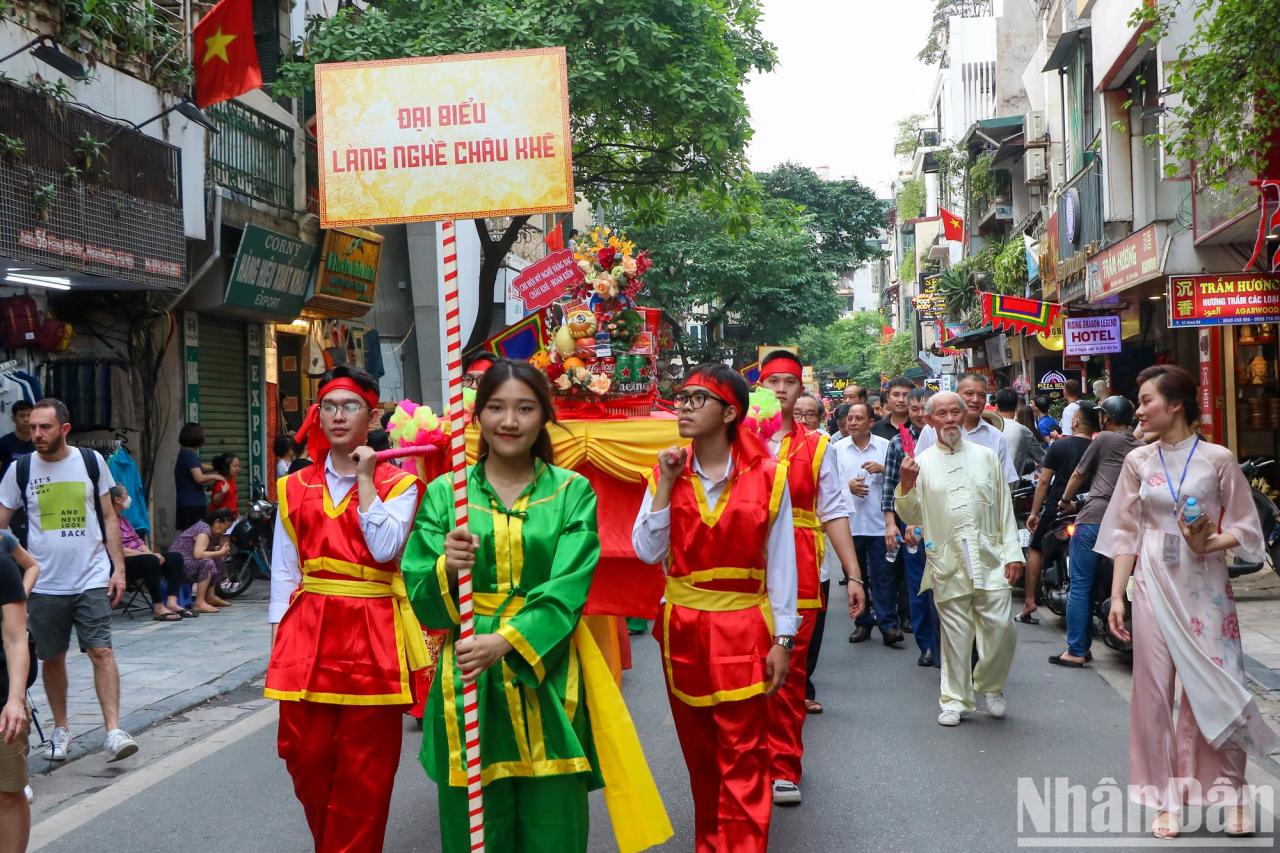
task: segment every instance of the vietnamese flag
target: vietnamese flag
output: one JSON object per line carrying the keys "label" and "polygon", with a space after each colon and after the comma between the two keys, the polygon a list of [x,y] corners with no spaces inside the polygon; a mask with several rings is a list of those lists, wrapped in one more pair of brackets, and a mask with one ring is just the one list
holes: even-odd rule
{"label": "vietnamese flag", "polygon": [[964,238],[964,221],[960,218],[940,206],[939,210],[943,223],[945,240],[962,242]]}
{"label": "vietnamese flag", "polygon": [[254,38],[252,0],[221,0],[195,26],[192,33],[195,77],[195,102],[200,108],[224,101],[261,86],[263,82]]}

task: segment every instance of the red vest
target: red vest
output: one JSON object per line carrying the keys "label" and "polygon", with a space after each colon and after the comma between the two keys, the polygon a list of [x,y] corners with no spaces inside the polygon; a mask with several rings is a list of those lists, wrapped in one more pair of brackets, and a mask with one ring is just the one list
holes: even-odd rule
{"label": "red vest", "polygon": [[789,467],[788,482],[792,506],[798,576],[797,609],[822,609],[820,583],[820,567],[825,553],[825,539],[817,513],[819,472],[829,445],[828,437],[816,431],[810,431],[797,423],[780,445],[778,457],[787,461]]}
{"label": "red vest", "polygon": [[[335,506],[326,484],[323,461],[283,478],[278,488],[281,524],[297,549],[303,579],[279,625],[267,675],[265,695],[270,698],[340,704],[379,705],[409,703],[412,699],[406,650],[413,634],[422,637],[415,618],[409,625],[398,560],[378,561],[370,554],[360,526],[358,486]],[[373,477],[379,497],[385,501],[398,496],[417,483],[419,504],[424,490],[416,477],[388,463],[379,463]]]}
{"label": "red vest", "polygon": [[773,640],[773,628],[766,590],[767,544],[770,525],[775,518],[786,482],[786,465],[766,458],[734,471],[714,507],[708,504],[699,479],[691,471],[692,457],[672,491],[670,514],[671,522],[666,595],[659,635],[668,687],[674,696],[689,705],[702,706],[744,699],[763,693],[765,686],[764,661]]}

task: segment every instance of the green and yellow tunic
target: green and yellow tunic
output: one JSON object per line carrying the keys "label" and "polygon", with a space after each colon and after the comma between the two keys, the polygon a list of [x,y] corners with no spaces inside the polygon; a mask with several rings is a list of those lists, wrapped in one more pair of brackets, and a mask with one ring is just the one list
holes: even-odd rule
{"label": "green and yellow tunic", "polygon": [[[579,474],[537,461],[533,480],[512,506],[507,508],[488,483],[481,463],[468,472],[469,527],[480,543],[473,574],[475,633],[499,633],[514,647],[501,663],[486,670],[477,681],[483,781],[585,773],[592,790],[603,784],[595,752],[575,634],[600,554],[594,490]],[[413,608],[425,628],[452,629],[444,646],[427,703],[428,726],[419,757],[429,777],[440,785],[465,786],[462,685],[454,654],[459,618],[457,599],[444,568],[443,545],[445,534],[455,526],[452,481],[447,474],[430,483],[401,563]]]}

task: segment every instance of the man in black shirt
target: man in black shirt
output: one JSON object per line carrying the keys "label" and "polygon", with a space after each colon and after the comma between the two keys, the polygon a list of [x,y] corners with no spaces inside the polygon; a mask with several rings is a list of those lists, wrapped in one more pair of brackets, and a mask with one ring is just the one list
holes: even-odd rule
{"label": "man in black shirt", "polygon": [[15,430],[0,437],[0,475],[17,456],[35,451],[29,420],[33,405],[25,400],[19,400],[12,405],[10,412]]}
{"label": "man in black shirt", "polygon": [[873,425],[871,433],[890,441],[899,434],[900,426],[907,423],[909,419],[908,408],[908,396],[915,387],[911,381],[903,377],[898,377],[891,380],[887,392],[887,414]]}
{"label": "man in black shirt", "polygon": [[1031,513],[1027,520],[1027,528],[1033,535],[1029,546],[1024,585],[1024,607],[1015,620],[1030,624],[1038,624],[1038,618],[1034,615],[1037,608],[1036,598],[1041,570],[1044,538],[1056,519],[1059,502],[1067,483],[1089,446],[1093,435],[1099,427],[1097,415],[1092,404],[1083,400],[1074,414],[1072,434],[1059,437],[1047,449],[1039,476]]}

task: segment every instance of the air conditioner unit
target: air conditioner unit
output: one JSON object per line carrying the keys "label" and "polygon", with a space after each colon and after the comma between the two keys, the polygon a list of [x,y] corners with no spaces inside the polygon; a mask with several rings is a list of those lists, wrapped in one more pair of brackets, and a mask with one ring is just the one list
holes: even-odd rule
{"label": "air conditioner unit", "polygon": [[1049,164],[1049,168],[1051,183],[1051,187],[1056,188],[1061,186],[1065,180],[1063,163],[1057,160],[1051,160]]}
{"label": "air conditioner unit", "polygon": [[1032,111],[1025,114],[1023,128],[1024,141],[1025,145],[1041,142],[1046,134],[1045,114],[1040,111]]}
{"label": "air conditioner unit", "polygon": [[1048,176],[1046,168],[1046,150],[1041,148],[1026,149],[1024,159],[1025,183],[1032,184],[1044,182]]}

